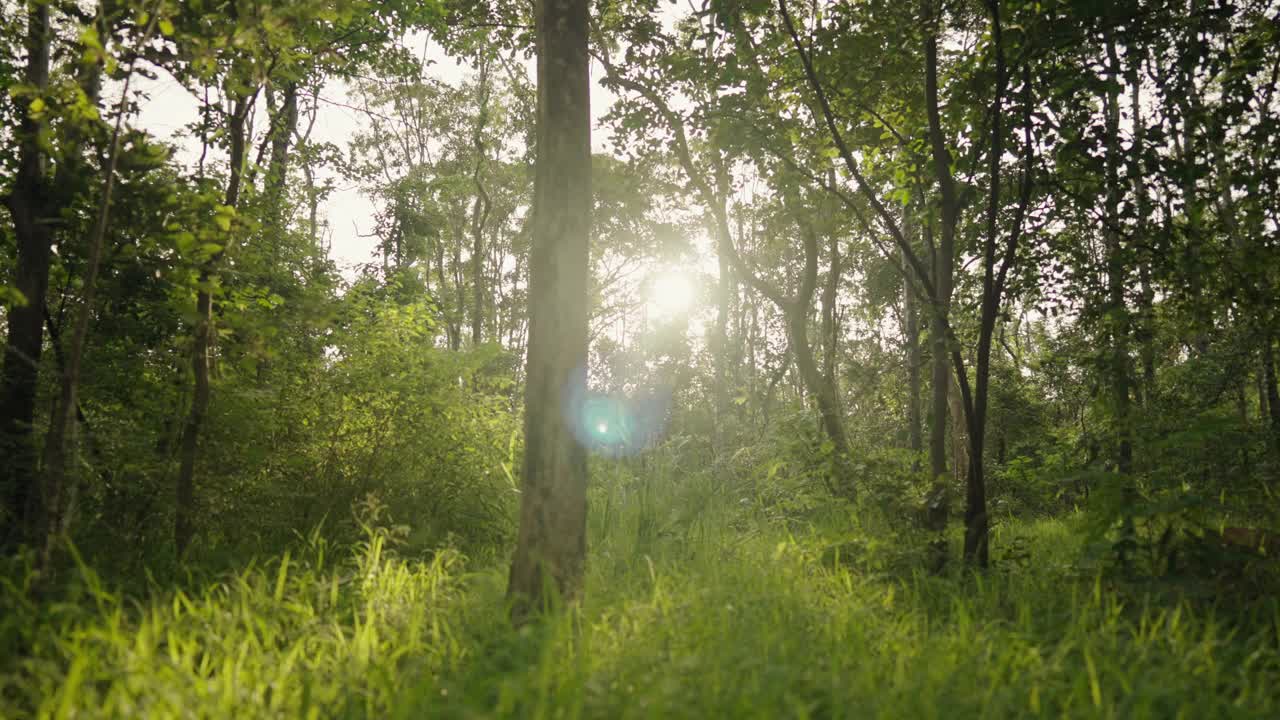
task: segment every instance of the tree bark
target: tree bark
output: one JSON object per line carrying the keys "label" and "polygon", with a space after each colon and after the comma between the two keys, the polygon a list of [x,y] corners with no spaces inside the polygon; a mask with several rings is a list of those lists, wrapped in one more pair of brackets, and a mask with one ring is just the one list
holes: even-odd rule
{"label": "tree bark", "polygon": [[272,115],[269,122],[270,128],[270,154],[264,189],[267,197],[267,211],[271,228],[276,230],[283,229],[287,221],[283,205],[288,176],[291,145],[299,120],[298,95],[298,84],[295,80],[284,84],[282,104]]}
{"label": "tree bark", "polygon": [[476,156],[473,177],[476,193],[472,210],[472,241],[470,273],[472,277],[473,291],[471,326],[471,341],[473,346],[481,344],[485,317],[485,299],[487,295],[484,276],[484,262],[485,258],[484,235],[491,209],[491,201],[483,180],[483,170],[486,163],[486,145],[484,137],[488,122],[489,79],[487,58],[482,52],[479,62],[478,113],[473,140],[473,146]]}
{"label": "tree bark", "polygon": [[587,463],[586,450],[577,438],[575,425],[587,375],[588,325],[587,316],[589,239],[592,207],[589,98],[588,7],[586,0],[538,0],[536,8],[538,102],[536,164],[529,288],[530,308],[525,420],[526,451],[523,469],[520,529],[507,590],[516,622],[521,622],[556,598],[571,601],[579,595],[585,566]]}
{"label": "tree bark", "polygon": [[932,346],[932,420],[930,428],[930,469],[934,484],[927,501],[926,524],[929,529],[939,532],[945,529],[948,514],[947,481],[947,432],[948,400],[951,372],[947,342],[949,313],[953,285],[955,237],[959,211],[954,181],[951,172],[952,159],[942,131],[938,90],[938,22],[931,2],[926,1],[925,76],[925,95],[930,149],[938,188],[941,219],[940,235],[933,259],[933,288],[930,331]]}
{"label": "tree bark", "polygon": [[[16,103],[20,124],[18,130],[18,168],[11,194],[4,198],[14,221],[17,250],[16,286],[26,299],[26,304],[11,306],[7,315],[8,335],[0,388],[0,448],[7,459],[0,466],[0,485],[4,492],[4,529],[0,542],[7,547],[35,537],[37,519],[41,516],[33,427],[43,341],[42,308],[47,294],[52,235],[49,224],[47,160],[37,138],[44,124],[29,113],[30,98],[17,98]],[[26,47],[27,63],[22,80],[41,95],[48,88],[51,32],[48,4],[28,3]]]}
{"label": "tree bark", "polygon": [[[796,297],[780,305],[786,317],[789,339],[795,355],[797,367],[806,390],[816,402],[823,428],[833,446],[837,479],[834,490],[844,496],[853,496],[854,486],[847,465],[850,450],[845,430],[837,391],[832,381],[834,372],[829,376],[819,370],[808,335],[808,318],[817,283],[817,269],[819,249],[818,240],[812,228],[802,225],[805,263],[800,289]],[[838,274],[839,257],[837,253],[831,260],[838,265],[830,269],[830,274]]]}
{"label": "tree bark", "polygon": [[454,294],[452,313],[447,313],[451,330],[451,340],[450,349],[455,352],[461,349],[463,334],[465,325],[466,297],[465,278],[462,255],[462,249],[465,241],[466,223],[466,209],[464,203],[459,212],[454,234],[454,241],[451,251],[451,270]]}
{"label": "tree bark", "polygon": [[[905,351],[908,379],[907,398],[908,440],[910,449],[918,456],[923,450],[923,430],[921,400],[921,375],[922,355],[919,341],[920,321],[915,290],[910,278],[910,270],[904,259],[903,291]],[[919,470],[920,464],[918,458],[913,463],[913,468]],[[913,233],[907,228],[906,234],[909,239]]]}
{"label": "tree bark", "polygon": [[970,477],[970,462],[969,445],[972,437],[968,430],[964,404],[958,380],[953,372],[948,374],[950,388],[948,398],[948,404],[950,416],[950,449],[952,464],[951,473],[953,486],[966,486]]}
{"label": "tree bark", "polygon": [[1105,231],[1107,286],[1107,324],[1110,337],[1110,363],[1111,399],[1116,417],[1117,447],[1116,467],[1119,473],[1126,475],[1130,472],[1132,463],[1132,448],[1130,418],[1130,394],[1128,328],[1128,310],[1125,297],[1125,287],[1128,270],[1121,238],[1117,228],[1120,222],[1119,209],[1122,194],[1119,176],[1119,166],[1121,154],[1119,132],[1120,111],[1118,83],[1121,75],[1117,50],[1112,36],[1108,33],[1105,41],[1110,71],[1117,83],[1108,93],[1106,100],[1106,124],[1108,144],[1105,163],[1106,203],[1105,213],[1108,220]]}
{"label": "tree bark", "polygon": [[828,251],[830,259],[830,265],[824,284],[822,296],[823,381],[827,392],[831,395],[837,417],[843,417],[843,413],[837,374],[837,357],[839,349],[839,327],[837,307],[839,285],[842,272],[842,260],[839,250],[839,240],[833,232],[828,239]]}
{"label": "tree bark", "polygon": [[[213,336],[213,299],[210,285],[214,280],[215,267],[223,252],[219,251],[201,267],[197,293],[197,320],[193,335],[192,364],[194,383],[191,408],[184,426],[180,443],[180,466],[175,488],[175,517],[174,534],[176,553],[179,558],[183,557],[194,535],[195,499],[195,469],[198,453],[199,438],[211,400],[210,369],[211,347]],[[228,180],[223,204],[235,209],[238,205],[245,159],[246,133],[246,117],[253,103],[251,98],[241,97],[234,103],[228,127],[228,135],[230,143]]]}
{"label": "tree bark", "polygon": [[[1030,162],[1024,168],[1023,193],[1015,227],[1010,232],[997,270],[997,252],[1001,195],[1001,165],[1004,152],[1004,96],[1007,80],[999,0],[989,2],[995,71],[994,92],[991,111],[991,137],[988,160],[988,178],[989,186],[986,235],[983,247],[983,277],[974,390],[968,420],[968,472],[966,484],[965,537],[963,554],[967,563],[985,568],[989,561],[989,524],[986,505],[985,469],[985,437],[992,343],[1007,274],[1015,259],[1022,215],[1028,202]],[[1029,88],[1024,87],[1024,112],[1027,113],[1025,151],[1030,152]],[[1024,71],[1024,83],[1030,84],[1030,74]],[[958,380],[964,381],[957,368]]]}
{"label": "tree bark", "polygon": [[[124,82],[103,170],[102,189],[95,221],[87,240],[88,258],[83,283],[83,295],[73,328],[71,342],[64,355],[57,352],[61,371],[59,399],[54,407],[44,449],[44,498],[45,514],[43,546],[41,564],[47,568],[57,538],[65,531],[67,519],[63,498],[64,492],[74,498],[74,484],[71,493],[66,493],[68,461],[76,456],[75,421],[85,419],[79,407],[77,394],[84,351],[96,298],[97,283],[108,226],[128,96],[136,65],[136,57],[129,65]],[[81,81],[86,97],[96,101],[100,80],[100,66],[96,63],[82,74]],[[78,157],[69,163],[77,176],[83,169],[83,161]],[[78,146],[82,135],[77,131],[69,135],[69,141]],[[154,18],[144,32],[144,41],[155,29]],[[79,176],[60,180],[59,184],[80,182]],[[70,152],[79,154],[78,147]]]}
{"label": "tree bark", "polygon": [[1271,417],[1270,413],[1267,386],[1267,376],[1265,359],[1266,355],[1265,350],[1262,354],[1262,360],[1256,373],[1256,384],[1259,412],[1259,423],[1268,423]]}
{"label": "tree bark", "polygon": [[1265,391],[1265,405],[1268,411],[1270,423],[1273,449],[1280,457],[1280,389],[1278,385],[1276,364],[1273,349],[1273,336],[1269,333],[1265,333],[1262,356],[1263,372],[1263,383]]}
{"label": "tree bark", "polygon": [[1129,81],[1131,88],[1131,105],[1133,146],[1129,152],[1131,181],[1135,198],[1136,218],[1135,236],[1144,248],[1139,254],[1139,288],[1136,336],[1138,341],[1142,369],[1141,388],[1141,403],[1146,410],[1151,408],[1155,392],[1154,301],[1154,290],[1151,283],[1151,265],[1154,259],[1151,251],[1147,217],[1150,212],[1150,201],[1146,190],[1145,165],[1142,158],[1145,151],[1145,129],[1141,109],[1141,57],[1134,60],[1129,72]]}
{"label": "tree bark", "polygon": [[825,433],[832,444],[836,459],[836,466],[839,477],[834,491],[847,496],[853,493],[852,480],[845,466],[849,455],[849,447],[835,389],[819,369],[810,343],[807,336],[808,314],[802,306],[794,305],[787,312],[787,326],[799,373],[806,389],[813,397],[818,407],[820,419]]}
{"label": "tree bark", "polygon": [[[23,542],[36,540],[41,510],[33,427],[43,341],[43,307],[48,288],[52,238],[47,201],[49,195],[47,159],[38,138],[44,124],[30,113],[30,97],[18,97],[15,104],[20,123],[16,135],[18,143],[18,166],[13,188],[5,200],[14,222],[17,249],[16,286],[27,303],[10,307],[7,318],[8,334],[0,383],[0,454],[6,459],[0,463],[0,485],[4,506],[0,508],[0,548],[11,548]],[[29,2],[25,43],[27,61],[22,81],[42,96],[49,85],[51,29],[49,3]]]}
{"label": "tree bark", "polygon": [[[725,425],[729,410],[728,349],[728,326],[731,294],[736,293],[736,285],[733,280],[727,251],[724,247],[725,238],[717,231],[717,256],[718,268],[717,291],[717,312],[714,333],[714,398],[715,402],[714,415],[714,449],[717,454],[723,451],[725,444]],[[739,238],[742,238],[741,221],[739,221]]]}

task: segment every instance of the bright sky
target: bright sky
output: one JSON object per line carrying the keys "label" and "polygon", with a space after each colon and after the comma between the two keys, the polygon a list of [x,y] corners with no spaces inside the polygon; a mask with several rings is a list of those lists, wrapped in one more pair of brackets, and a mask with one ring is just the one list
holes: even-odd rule
{"label": "bright sky", "polygon": [[[329,172],[328,177],[335,179],[336,188],[321,206],[321,216],[328,221],[330,229],[331,257],[344,269],[370,261],[377,239],[372,237],[374,204],[362,195],[355,183]],[[184,136],[184,127],[198,120],[198,100],[170,78],[163,76],[154,81],[135,77],[134,86],[146,92],[150,99],[142,103],[137,124],[162,139],[176,143],[179,147],[177,160],[193,168],[199,156],[198,140]],[[341,106],[349,103],[345,83],[334,81],[325,87],[320,107],[312,139],[316,142],[330,142],[345,151],[350,139],[368,124],[360,111]],[[438,45],[432,44],[427,48],[428,74],[451,84],[461,80],[469,71],[447,56]],[[600,125],[600,120],[614,100],[613,94],[593,82],[592,92],[592,112],[596,127],[592,138],[594,152],[606,152],[609,135]],[[425,47],[424,36],[405,40],[408,47]],[[532,80],[534,72],[534,61],[530,60],[522,63]],[[598,71],[593,74],[593,81],[600,75]]]}

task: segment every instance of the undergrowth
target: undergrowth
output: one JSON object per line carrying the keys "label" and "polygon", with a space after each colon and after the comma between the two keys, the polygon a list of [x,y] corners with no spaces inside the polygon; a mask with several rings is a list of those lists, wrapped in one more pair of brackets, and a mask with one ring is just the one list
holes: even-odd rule
{"label": "undergrowth", "polygon": [[91,568],[80,566],[58,602],[36,604],[27,598],[25,574],[15,569],[4,578],[0,717],[79,718],[360,718],[483,717],[560,718],[781,717],[813,718],[1100,717],[1280,717],[1280,605],[1273,596],[1221,605],[1117,583],[1078,566],[1078,517],[997,526],[995,570],[979,576],[959,571],[932,577],[914,569],[911,538],[871,511],[841,510],[800,523],[777,521],[761,508],[731,501],[710,482],[657,472],[653,477],[595,491],[591,567],[583,604],[514,632],[505,618],[503,565],[474,563],[447,546],[419,558],[396,553],[401,530],[374,514],[358,547],[336,550],[313,532],[289,554],[186,587],[154,587],[140,594],[109,590]]}

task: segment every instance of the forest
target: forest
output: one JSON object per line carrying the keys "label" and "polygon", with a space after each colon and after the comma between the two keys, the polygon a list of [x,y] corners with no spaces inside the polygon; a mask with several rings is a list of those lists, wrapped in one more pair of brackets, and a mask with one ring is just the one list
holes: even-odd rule
{"label": "forest", "polygon": [[0,0],[0,718],[1280,718],[1280,96],[1280,0]]}

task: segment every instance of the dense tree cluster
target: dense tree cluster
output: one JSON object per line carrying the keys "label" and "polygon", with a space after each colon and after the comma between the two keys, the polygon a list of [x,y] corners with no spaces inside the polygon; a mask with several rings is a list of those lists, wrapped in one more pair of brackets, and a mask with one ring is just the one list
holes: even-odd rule
{"label": "dense tree cluster", "polygon": [[[992,524],[1088,508],[1105,559],[1128,571],[1167,573],[1183,545],[1271,524],[1280,457],[1276,292],[1280,287],[1280,5],[1270,0],[795,2],[712,0],[677,9],[651,0],[543,0],[539,4],[248,0],[74,2],[0,1],[0,141],[0,327],[6,332],[0,383],[0,546],[8,557],[30,550],[51,577],[73,546],[122,571],[275,547],[322,523],[339,538],[357,536],[350,508],[380,497],[423,552],[455,544],[477,555],[515,553],[512,595],[577,594],[586,557],[587,501],[610,467],[644,474],[660,449],[726,494],[790,523],[820,508],[873,508],[913,534],[933,572],[946,567],[953,511],[963,518],[962,562],[986,568],[996,555]],[[341,176],[376,206],[376,256],[345,276],[328,255],[325,203]],[[198,102],[182,148],[166,145],[136,119],[149,101],[141,79],[174,83]],[[363,125],[344,148],[317,139],[313,129],[337,92]],[[659,313],[653,289],[674,268],[691,280],[692,307]],[[462,71],[446,78],[427,58],[448,56]]]}

